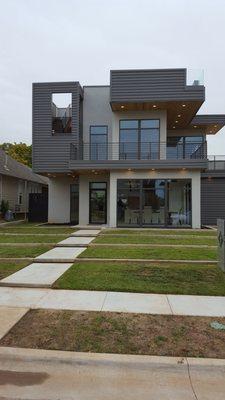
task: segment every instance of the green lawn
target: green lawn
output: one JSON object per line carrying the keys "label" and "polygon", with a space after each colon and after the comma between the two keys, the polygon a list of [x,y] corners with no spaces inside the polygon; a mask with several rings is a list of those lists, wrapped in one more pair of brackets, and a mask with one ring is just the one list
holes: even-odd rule
{"label": "green lawn", "polygon": [[117,291],[149,293],[185,294],[190,295],[216,295],[225,296],[225,274],[218,267],[213,265],[181,264],[162,264],[127,263],[93,262],[77,262],[68,270],[64,273],[54,285],[55,288],[64,289],[89,290]]}
{"label": "green lawn", "polygon": [[121,236],[117,235],[113,236],[106,235],[102,235],[97,237],[94,243],[111,244],[162,244],[185,245],[193,245],[191,244],[198,245],[217,245],[217,238],[210,238],[204,237],[200,238],[196,237],[188,237],[187,235],[183,237],[181,236],[178,238],[168,236],[166,237],[160,237],[149,235],[136,235],[138,236],[133,235]]}
{"label": "green lawn", "polygon": [[0,243],[47,243],[57,243],[68,237],[68,235],[52,236],[43,236],[33,235],[29,236],[17,235],[13,236],[9,235],[1,235],[1,231],[0,234]]}
{"label": "green lawn", "polygon": [[184,230],[176,229],[104,229],[101,233],[101,235],[111,234],[116,235],[114,234],[139,235],[154,235],[152,236],[161,235],[178,235],[185,236],[183,235],[203,236],[217,236],[217,232],[213,230],[208,229],[202,230],[197,230],[197,231],[189,229]]}
{"label": "green lawn", "polygon": [[35,257],[51,249],[53,247],[51,246],[43,245],[27,247],[19,247],[15,245],[15,247],[11,246],[0,247],[0,258],[16,258]]}
{"label": "green lawn", "polygon": [[217,260],[217,249],[207,248],[164,248],[160,247],[156,248],[153,247],[149,248],[142,248],[138,247],[134,248],[124,248],[110,247],[110,245],[107,247],[90,247],[85,251],[78,256],[81,258],[90,258],[127,259],[125,258],[134,259],[164,259],[173,260],[177,259],[180,260]]}
{"label": "green lawn", "polygon": [[0,261],[0,280],[1,280],[23,268],[30,264],[28,263],[30,262],[22,261],[18,261],[14,262],[10,261],[4,262]]}
{"label": "green lawn", "polygon": [[17,233],[21,234],[24,233],[31,233],[35,234],[36,233],[40,233],[44,234],[46,233],[50,234],[61,233],[62,235],[67,234],[68,234],[77,230],[66,225],[39,225],[32,223],[20,223],[18,224],[7,225],[1,226],[0,224],[0,233]]}

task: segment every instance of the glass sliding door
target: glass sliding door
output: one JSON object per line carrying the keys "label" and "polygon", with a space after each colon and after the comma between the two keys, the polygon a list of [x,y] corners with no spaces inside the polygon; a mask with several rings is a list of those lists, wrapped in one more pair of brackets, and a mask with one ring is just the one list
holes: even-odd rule
{"label": "glass sliding door", "polygon": [[129,180],[125,179],[117,180],[117,226],[138,226],[142,227],[149,226],[189,227],[191,227],[192,221],[191,188],[191,180],[187,179],[141,179],[137,180],[133,179]]}
{"label": "glass sliding door", "polygon": [[165,180],[143,180],[142,201],[142,225],[165,225]]}
{"label": "glass sliding door", "polygon": [[117,197],[117,220],[118,226],[140,226],[140,180],[118,180]]}
{"label": "glass sliding door", "polygon": [[192,211],[191,213],[192,208],[191,203],[191,180],[185,179],[184,180],[180,179],[174,179],[172,180],[168,180],[167,185],[167,225],[175,227],[180,227],[184,226],[190,227],[192,223]]}
{"label": "glass sliding door", "polygon": [[91,183],[90,184],[90,190],[89,194],[90,198],[89,222],[92,224],[106,224],[107,220],[107,184],[104,182],[93,182]]}

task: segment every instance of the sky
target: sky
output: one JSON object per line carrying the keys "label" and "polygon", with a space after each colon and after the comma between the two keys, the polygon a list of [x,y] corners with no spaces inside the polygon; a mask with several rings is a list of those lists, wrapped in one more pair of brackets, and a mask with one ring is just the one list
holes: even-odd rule
{"label": "sky", "polygon": [[[97,0],[0,0],[0,142],[21,142],[32,143],[32,82],[63,81],[78,81],[83,85],[109,84],[109,69],[120,69],[183,68],[204,70],[204,83],[206,87],[206,100],[199,112],[211,114],[225,114],[225,0],[219,0]],[[225,155],[225,127],[215,136],[208,138],[209,154]]]}

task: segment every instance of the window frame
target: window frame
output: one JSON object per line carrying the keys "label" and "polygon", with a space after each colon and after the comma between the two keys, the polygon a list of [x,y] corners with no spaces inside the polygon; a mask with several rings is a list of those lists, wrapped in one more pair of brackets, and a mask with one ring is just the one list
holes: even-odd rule
{"label": "window frame", "polygon": [[[89,128],[89,144],[90,160],[96,161],[103,160],[103,161],[108,159],[108,125],[104,124],[100,124],[102,125],[90,125]],[[107,142],[101,144],[103,145],[104,144],[106,147],[105,158],[102,159],[97,157],[96,158],[92,157],[92,145],[94,144],[92,140],[93,140],[93,136],[104,136],[106,137],[106,141]],[[91,133],[92,128],[97,128],[95,127],[102,128],[102,127],[106,128],[106,133],[102,134]]]}

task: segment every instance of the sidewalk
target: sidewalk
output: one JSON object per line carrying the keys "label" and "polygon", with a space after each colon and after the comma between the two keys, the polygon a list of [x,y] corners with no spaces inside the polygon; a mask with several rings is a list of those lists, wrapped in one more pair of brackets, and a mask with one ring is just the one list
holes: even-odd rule
{"label": "sidewalk", "polygon": [[225,297],[218,296],[202,296],[180,295],[150,294],[131,293],[121,292],[91,291],[69,290],[39,289],[26,288],[0,287],[0,307],[13,307],[30,308],[75,310],[98,311],[154,314],[196,316],[225,317]]}
{"label": "sidewalk", "polygon": [[8,399],[17,398],[23,400],[55,399],[66,400],[72,399],[87,400],[150,400],[223,400],[225,391],[225,360],[201,359],[166,357],[84,353],[79,353],[11,348],[1,347],[0,352],[0,398]]}

